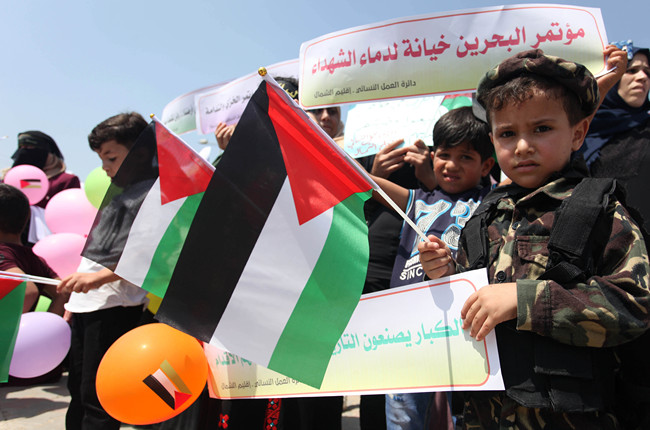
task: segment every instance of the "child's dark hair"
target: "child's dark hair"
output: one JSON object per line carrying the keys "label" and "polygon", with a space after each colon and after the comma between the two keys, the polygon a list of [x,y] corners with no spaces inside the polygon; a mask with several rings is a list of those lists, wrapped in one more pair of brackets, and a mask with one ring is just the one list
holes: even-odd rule
{"label": "child's dark hair", "polygon": [[434,153],[439,148],[451,148],[463,144],[468,144],[481,155],[481,162],[493,156],[493,147],[489,135],[489,126],[475,117],[471,107],[466,106],[451,110],[443,115],[436,123],[433,130]]}
{"label": "child's dark hair", "polygon": [[10,185],[4,183],[0,183],[0,231],[11,234],[21,234],[23,231],[30,217],[30,207],[28,199],[20,190]]}
{"label": "child's dark hair", "polygon": [[130,149],[133,145],[142,131],[147,127],[147,121],[139,114],[135,112],[128,112],[113,116],[103,121],[93,128],[88,137],[89,144],[92,150],[98,151],[103,143],[108,141],[113,140]]}
{"label": "child's dark hair", "polygon": [[514,105],[515,106],[527,101],[537,94],[541,94],[548,99],[556,99],[560,101],[567,116],[571,127],[586,117],[579,100],[576,94],[555,80],[542,75],[532,74],[524,74],[508,81],[499,86],[493,88],[481,95],[480,103],[485,107],[487,119],[491,122],[491,113],[502,109],[506,106]]}

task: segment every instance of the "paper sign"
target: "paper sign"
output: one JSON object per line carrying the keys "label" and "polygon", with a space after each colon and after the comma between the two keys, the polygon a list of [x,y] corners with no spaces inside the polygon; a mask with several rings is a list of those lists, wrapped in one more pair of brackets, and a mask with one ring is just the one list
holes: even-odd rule
{"label": "paper sign", "polygon": [[210,369],[209,386],[212,396],[225,399],[267,397],[320,396],[401,392],[503,390],[495,333],[491,333],[480,343],[470,337],[467,331],[461,329],[460,310],[468,297],[479,288],[487,284],[487,274],[483,269],[441,279],[365,295],[361,299],[344,333],[335,348],[320,391],[208,344],[204,345]]}
{"label": "paper sign", "polygon": [[300,55],[300,103],[307,109],[330,105],[445,93],[470,91],[475,89],[481,76],[501,61],[520,51],[539,48],[546,53],[584,64],[595,75],[605,68],[603,53],[607,40],[600,9],[563,5],[531,4],[504,6],[456,11],[398,19],[349,29],[325,35],[302,44]]}
{"label": "paper sign", "polygon": [[[196,95],[195,100],[195,107],[197,114],[197,127],[200,133],[205,134],[213,133],[217,126],[221,122],[231,125],[238,122],[245,107],[262,80],[256,70],[255,72],[240,78],[218,88]],[[292,77],[297,79],[298,73],[298,59],[270,65],[265,68],[272,77]]]}
{"label": "paper sign", "polygon": [[433,146],[432,132],[435,124],[439,118],[451,109],[458,107],[471,105],[471,94],[467,93],[462,95],[446,96],[433,96],[412,98],[382,102],[358,104],[348,111],[344,139],[344,148],[346,152],[355,158],[376,154],[383,147],[399,139],[404,139],[404,145],[413,145],[418,139],[423,141],[429,147]]}
{"label": "paper sign", "polygon": [[225,84],[221,83],[193,91],[178,97],[166,105],[163,110],[161,118],[161,122],[176,134],[181,134],[192,131],[196,129],[195,100],[195,95],[215,90]]}

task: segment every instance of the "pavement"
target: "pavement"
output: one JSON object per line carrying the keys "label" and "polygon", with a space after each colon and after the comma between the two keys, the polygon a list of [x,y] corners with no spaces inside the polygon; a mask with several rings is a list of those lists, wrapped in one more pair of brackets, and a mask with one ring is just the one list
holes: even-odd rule
{"label": "pavement", "polygon": [[[64,373],[61,379],[57,382],[24,387],[16,386],[0,386],[0,430],[56,430],[65,428],[65,415],[70,398],[66,386],[68,373]],[[359,396],[349,396],[344,398],[344,410],[342,420],[343,430],[359,430]],[[136,429],[136,427],[122,424],[121,429]]]}

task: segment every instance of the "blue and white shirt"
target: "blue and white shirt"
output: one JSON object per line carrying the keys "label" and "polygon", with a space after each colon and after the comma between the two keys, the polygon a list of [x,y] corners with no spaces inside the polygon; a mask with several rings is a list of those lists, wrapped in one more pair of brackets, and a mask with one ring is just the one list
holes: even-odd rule
{"label": "blue and white shirt", "polygon": [[[458,247],[461,230],[492,187],[488,186],[480,186],[463,193],[455,194],[449,194],[439,188],[432,191],[424,191],[420,189],[409,190],[409,197],[406,214],[427,236],[432,234],[442,239],[450,249],[454,258]],[[390,287],[393,288],[419,282],[423,279],[424,274],[419,260],[418,243],[422,240],[408,224],[404,223],[402,228],[399,246],[393,269]]]}

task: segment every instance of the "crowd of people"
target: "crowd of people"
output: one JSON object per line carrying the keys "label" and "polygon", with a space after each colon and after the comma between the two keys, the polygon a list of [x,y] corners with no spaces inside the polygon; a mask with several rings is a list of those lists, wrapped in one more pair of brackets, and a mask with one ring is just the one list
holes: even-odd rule
{"label": "crowd of people", "polygon": [[[398,393],[360,396],[360,424],[362,430],[379,429],[527,428],[650,428],[649,396],[631,399],[633,392],[650,393],[650,381],[638,376],[650,374],[634,367],[644,363],[628,358],[650,348],[645,335],[650,324],[650,266],[645,241],[650,209],[644,193],[650,156],[650,50],[627,44],[624,49],[611,45],[603,52],[610,72],[596,79],[584,66],[534,50],[517,53],[486,73],[478,85],[474,106],[453,109],[439,119],[433,130],[433,148],[419,141],[407,146],[402,139],[385,145],[377,154],[357,160],[390,197],[429,238],[424,242],[378,193],[365,206],[370,254],[363,293],[379,291],[486,267],[490,284],[471,295],[462,308],[462,328],[478,341],[495,331],[506,391],[460,393]],[[66,421],[67,429],[119,429],[120,423],[103,410],[95,389],[95,375],[103,354],[117,338],[142,322],[147,293],[98,264],[84,259],[77,272],[65,277],[55,289],[28,282],[24,311],[32,311],[40,294],[53,298],[51,310],[63,316],[63,303],[72,329],[72,347],[67,361],[71,399]],[[341,429],[342,396],[281,399],[211,400],[206,390],[188,410],[155,428],[304,429]],[[34,255],[24,233],[32,216],[26,199],[15,188],[2,183],[0,195],[0,269],[55,278],[56,274]],[[130,148],[148,123],[133,111],[108,118],[92,129],[88,139],[109,177],[114,178]],[[65,188],[80,187],[79,179],[67,173],[62,153],[51,137],[39,131],[20,132],[13,165],[31,164],[42,169],[50,180],[50,192],[38,205],[43,207],[51,196]],[[336,142],[345,134],[339,106],[310,110],[306,113]],[[220,148],[226,149],[237,125],[218,124],[214,134]],[[113,217],[133,217],[137,202],[126,193]],[[295,99],[300,86],[294,79],[278,77],[277,82]],[[111,229],[112,216],[103,220]],[[105,245],[96,252],[111,252]]]}

